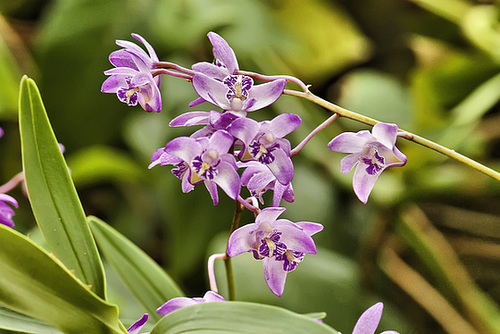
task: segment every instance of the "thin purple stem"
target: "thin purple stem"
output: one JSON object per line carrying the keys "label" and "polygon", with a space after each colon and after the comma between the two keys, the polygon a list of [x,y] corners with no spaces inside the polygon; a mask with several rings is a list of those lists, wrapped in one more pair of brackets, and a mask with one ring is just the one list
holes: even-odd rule
{"label": "thin purple stem", "polygon": [[156,64],[156,68],[161,69],[172,69],[182,73],[187,74],[191,76],[195,73],[191,70],[183,67],[177,64],[169,62],[159,62],[157,63]]}
{"label": "thin purple stem", "polygon": [[287,80],[287,82],[293,82],[300,86],[301,87],[303,91],[307,93],[309,90],[310,85],[307,85],[299,79],[292,76],[284,75],[279,75],[269,76],[247,71],[238,70],[237,74],[248,76],[260,81],[272,81],[276,80],[283,79]]}
{"label": "thin purple stem", "polygon": [[4,185],[0,186],[0,193],[6,193],[8,192],[14,188],[20,183],[24,181],[24,172],[19,172],[21,173],[16,174],[13,178],[6,183]]}
{"label": "thin purple stem", "polygon": [[331,123],[335,120],[340,117],[340,115],[336,113],[335,113],[313,130],[309,135],[305,137],[303,141],[296,146],[291,152],[290,157],[292,157],[300,151],[316,134],[325,128]]}
{"label": "thin purple stem", "polygon": [[168,75],[185,79],[189,81],[192,81],[192,76],[185,74],[177,72],[164,69],[154,69],[156,70],[152,70],[151,73],[153,76],[153,77],[161,74],[165,74]]}
{"label": "thin purple stem", "polygon": [[240,203],[246,208],[253,212],[254,212],[255,215],[257,215],[259,214],[261,210],[258,207],[254,206],[240,196],[238,196],[237,201]]}
{"label": "thin purple stem", "polygon": [[225,253],[221,253],[217,254],[214,254],[209,257],[208,262],[208,273],[210,286],[210,290],[218,294],[218,290],[215,275],[214,266],[215,260],[220,259],[224,260],[228,258],[227,257]]}

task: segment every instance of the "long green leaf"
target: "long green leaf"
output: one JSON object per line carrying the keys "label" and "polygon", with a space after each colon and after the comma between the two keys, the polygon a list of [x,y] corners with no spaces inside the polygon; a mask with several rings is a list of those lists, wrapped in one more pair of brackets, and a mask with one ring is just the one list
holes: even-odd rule
{"label": "long green leaf", "polygon": [[279,307],[253,303],[241,302],[217,302],[215,303],[202,303],[180,309],[167,315],[161,320],[160,320],[150,333],[155,334],[198,333],[266,333],[271,334],[276,333],[299,334],[308,333],[329,334],[338,332],[326,325],[318,322],[307,316],[298,314]]}
{"label": "long green leaf", "polygon": [[21,81],[20,98],[20,125],[23,165],[31,205],[36,219],[53,253],[86,284],[91,285],[94,292],[101,297],[105,298],[104,270],[93,238],[87,223],[85,215],[61,152],[47,116],[41,97],[35,82],[25,76]]}
{"label": "long green leaf", "polygon": [[141,304],[144,306],[152,318],[157,320],[162,318],[154,311],[160,306],[168,300],[175,297],[183,296],[182,291],[170,277],[159,265],[137,246],[117,231],[101,220],[95,217],[88,217],[89,223],[99,246],[105,257],[121,278],[124,283]]}
{"label": "long green leaf", "polygon": [[125,329],[118,319],[118,310],[116,306],[108,304],[102,299],[91,291],[66,268],[59,263],[55,258],[47,253],[23,235],[5,226],[0,224],[0,304],[10,309],[33,318],[39,319],[57,328],[64,333],[127,333]]}
{"label": "long green leaf", "polygon": [[32,318],[19,313],[13,311],[3,307],[0,307],[0,327],[1,329],[19,332],[37,334],[61,334],[62,332],[51,326],[37,319]]}

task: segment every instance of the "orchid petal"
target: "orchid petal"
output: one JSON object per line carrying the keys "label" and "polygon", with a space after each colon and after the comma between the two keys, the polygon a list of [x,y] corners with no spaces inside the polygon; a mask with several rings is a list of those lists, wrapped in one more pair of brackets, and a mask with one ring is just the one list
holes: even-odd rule
{"label": "orchid petal", "polygon": [[216,105],[220,107],[225,110],[231,109],[230,104],[226,97],[227,87],[221,82],[211,78],[199,72],[195,72],[192,81],[193,87],[198,95],[206,101]]}
{"label": "orchid petal", "polygon": [[292,180],[294,175],[294,169],[293,164],[290,158],[283,150],[279,149],[275,149],[272,153],[274,157],[274,161],[267,165],[276,178],[281,184],[285,185],[289,184]]}
{"label": "orchid petal", "polygon": [[213,181],[224,190],[224,191],[231,199],[236,200],[240,192],[241,186],[239,176],[235,169],[229,164],[223,161],[221,161],[217,168],[218,174],[215,176]]}
{"label": "orchid petal", "polygon": [[328,144],[328,148],[332,151],[342,153],[353,153],[358,152],[364,149],[368,141],[372,140],[374,139],[368,130],[364,130],[357,133],[349,132],[345,132],[337,136],[331,140]]}
{"label": "orchid petal", "polygon": [[209,32],[208,37],[210,41],[213,46],[213,51],[215,58],[224,64],[230,74],[235,74],[238,70],[238,63],[234,52],[227,42],[219,35],[214,32]]}
{"label": "orchid petal", "polygon": [[285,208],[281,207],[267,207],[269,208],[264,208],[257,216],[255,220],[255,223],[259,225],[264,224],[271,224],[278,218],[281,213],[285,211]]}
{"label": "orchid petal", "polygon": [[128,333],[129,334],[139,334],[139,332],[148,320],[148,315],[147,313],[142,316],[142,317],[129,327],[127,331]]}
{"label": "orchid petal", "polygon": [[377,180],[381,173],[371,175],[366,172],[366,165],[360,163],[356,168],[353,177],[353,189],[355,193],[360,200],[362,202],[366,204],[369,196]]}
{"label": "orchid petal", "polygon": [[170,141],[165,147],[165,152],[178,157],[185,161],[189,163],[193,160],[195,156],[202,154],[202,148],[200,144],[194,138],[186,137],[179,137]]}
{"label": "orchid petal", "polygon": [[324,226],[318,223],[317,223],[303,221],[294,223],[304,230],[303,231],[308,235],[311,236],[323,230]]}
{"label": "orchid petal", "polygon": [[352,334],[371,334],[375,333],[376,328],[377,328],[380,321],[383,309],[383,303],[379,302],[369,308],[361,315],[356,324],[353,330]]}
{"label": "orchid petal", "polygon": [[[247,111],[253,111],[261,109],[268,106],[276,101],[283,93],[284,89],[286,85],[286,80],[282,79],[273,81],[258,85],[253,86],[249,91],[249,95],[245,103],[243,109]],[[250,106],[245,106],[250,102],[246,102],[252,100],[256,101]]]}
{"label": "orchid petal", "polygon": [[180,115],[174,118],[169,124],[170,127],[187,126],[200,125],[204,125],[209,124],[209,112],[205,111],[195,111],[191,112],[187,112]]}
{"label": "orchid petal", "polygon": [[177,298],[170,299],[156,310],[157,313],[164,316],[174,311],[182,308],[188,306],[197,304],[193,299],[185,297],[175,297]]}
{"label": "orchid petal", "polygon": [[301,120],[299,116],[294,114],[289,113],[285,113],[279,115],[272,120],[271,120],[269,125],[269,129],[274,136],[281,138],[292,132],[298,128],[301,124]]}
{"label": "orchid petal", "polygon": [[287,274],[287,272],[283,270],[283,266],[282,261],[276,261],[276,257],[266,257],[261,261],[263,261],[264,275],[266,282],[272,293],[273,293],[279,297],[281,297],[283,293]]}
{"label": "orchid petal", "polygon": [[257,223],[251,223],[243,226],[234,231],[230,236],[228,241],[227,252],[228,256],[233,257],[238,255],[252,250],[257,248],[257,242],[255,232],[258,227]]}
{"label": "orchid petal", "polygon": [[215,79],[222,81],[229,73],[226,68],[222,68],[216,65],[206,62],[201,62],[193,65],[192,68],[194,71],[203,73],[204,74]]}
{"label": "orchid petal", "polygon": [[394,147],[397,137],[398,126],[396,124],[382,123],[378,123],[373,126],[371,133],[375,137],[384,145],[390,149]]}

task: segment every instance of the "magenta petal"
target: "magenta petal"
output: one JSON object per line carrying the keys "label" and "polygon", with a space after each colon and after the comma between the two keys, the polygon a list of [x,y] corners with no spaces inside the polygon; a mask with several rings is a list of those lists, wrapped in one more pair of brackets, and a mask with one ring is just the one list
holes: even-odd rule
{"label": "magenta petal", "polygon": [[202,148],[200,144],[194,138],[186,137],[179,137],[170,141],[165,147],[165,152],[172,155],[176,156],[180,158],[189,164],[190,164],[194,157],[202,153]]}
{"label": "magenta petal", "polygon": [[[244,105],[244,110],[249,111],[253,111],[261,109],[268,106],[276,101],[283,93],[284,89],[286,85],[286,80],[281,79],[270,82],[253,86],[249,91],[249,95]],[[253,104],[251,106],[247,106],[248,102]]]}
{"label": "magenta petal", "polygon": [[124,87],[128,87],[128,84],[124,75],[112,75],[104,81],[103,86],[102,84],[101,92],[108,93],[116,93],[120,88]]}
{"label": "magenta petal", "polygon": [[281,213],[285,211],[285,208],[281,207],[267,207],[269,208],[264,208],[257,216],[255,220],[255,223],[259,225],[264,224],[272,224],[278,217]]}
{"label": "magenta petal", "polygon": [[194,64],[192,67],[193,71],[200,72],[208,76],[218,80],[223,81],[223,80],[229,73],[226,69],[207,62],[199,62],[201,63]]}
{"label": "magenta petal", "polygon": [[281,138],[287,135],[297,129],[301,125],[301,120],[299,116],[294,114],[289,113],[285,113],[279,115],[270,121],[269,128],[275,137]]}
{"label": "magenta petal", "polygon": [[273,293],[279,297],[281,297],[283,293],[287,274],[287,272],[283,270],[283,261],[276,261],[274,257],[266,257],[261,261],[263,261],[264,275],[266,282],[272,293]]}
{"label": "magenta petal", "polygon": [[6,202],[12,205],[17,208],[18,207],[18,203],[14,198],[9,195],[1,193],[0,194],[0,202]]}
{"label": "magenta petal", "polygon": [[360,159],[363,155],[359,153],[353,153],[348,155],[341,159],[340,163],[341,167],[341,172],[344,173],[349,173],[356,164],[359,163]]}
{"label": "magenta petal", "polygon": [[252,223],[243,226],[234,231],[230,236],[228,241],[227,252],[228,256],[233,257],[238,255],[252,250],[257,248],[258,246],[255,234],[255,230],[258,228],[258,224]]}
{"label": "magenta petal", "polygon": [[209,147],[216,150],[221,154],[227,153],[231,147],[234,141],[234,139],[232,135],[228,132],[224,130],[217,130],[211,137],[209,141]]}
{"label": "magenta petal", "polygon": [[285,219],[279,219],[271,225],[272,228],[282,232],[280,242],[284,242],[289,250],[298,251],[307,254],[316,254],[316,247],[314,242],[310,235],[309,235],[303,230],[301,228],[290,221]]}
{"label": "magenta petal", "polygon": [[204,294],[203,299],[206,302],[222,302],[226,301],[223,297],[216,293],[212,291],[208,291]]}
{"label": "magenta petal", "polygon": [[241,186],[239,176],[238,174],[231,164],[221,161],[217,168],[218,174],[215,176],[214,181],[217,185],[221,187],[224,191],[231,199],[236,200],[240,192]]}
{"label": "magenta petal", "polygon": [[139,334],[139,332],[148,320],[148,315],[147,313],[142,316],[142,317],[129,327],[127,331],[128,333],[129,334]]}
{"label": "magenta petal", "polygon": [[141,42],[146,48],[148,50],[149,56],[152,61],[157,62],[159,61],[159,59],[154,50],[152,46],[141,36],[137,34],[133,33],[131,35],[137,40]]}
{"label": "magenta petal", "polygon": [[195,72],[192,81],[193,87],[198,95],[206,101],[216,105],[225,110],[231,109],[230,104],[226,97],[227,87],[221,82],[211,78],[199,72]]}
{"label": "magenta petal", "polygon": [[296,222],[295,224],[302,228],[305,233],[310,236],[311,236],[323,230],[324,226],[318,223],[308,222]]}
{"label": "magenta petal", "polygon": [[373,136],[366,129],[357,133],[349,132],[345,132],[340,134],[331,140],[328,144],[328,148],[334,152],[347,153],[353,153],[362,151],[365,147],[368,142],[374,140]]}
{"label": "magenta petal", "polygon": [[278,181],[279,182],[284,185],[288,185],[292,181],[294,174],[294,169],[293,164],[290,158],[283,150],[279,149],[275,149],[272,153],[274,157],[274,161],[267,165]]}
{"label": "magenta petal", "polygon": [[256,121],[252,119],[242,117],[242,118],[235,119],[227,129],[233,136],[241,140],[246,146],[254,139],[258,132],[261,125]]}
{"label": "magenta petal", "polygon": [[182,126],[205,125],[209,123],[209,118],[210,112],[204,111],[195,111],[193,112],[187,112],[180,115],[173,119],[169,124],[169,126],[174,127]]}
{"label": "magenta petal", "polygon": [[157,313],[164,316],[174,311],[184,307],[192,305],[197,304],[193,299],[185,297],[178,297],[171,299],[165,303],[156,310]]}
{"label": "magenta petal", "polygon": [[369,308],[361,315],[356,324],[353,330],[352,334],[371,334],[375,333],[376,328],[377,328],[380,321],[383,309],[383,303],[379,302]]}
{"label": "magenta petal", "polygon": [[214,205],[217,205],[219,201],[217,185],[215,182],[209,180],[205,180],[204,183],[206,187],[209,192],[212,199]]}
{"label": "magenta petal", "polygon": [[366,172],[366,165],[360,163],[356,168],[353,177],[353,189],[360,201],[366,204],[369,196],[377,180],[381,173],[376,173],[378,174],[371,175]]}
{"label": "magenta petal", "polygon": [[234,52],[227,42],[219,35],[213,32],[209,32],[208,37],[210,41],[213,46],[213,53],[216,59],[223,63],[227,69],[230,74],[235,74],[238,70],[238,64],[237,59]]}
{"label": "magenta petal", "polygon": [[396,124],[382,123],[378,123],[373,126],[372,131],[372,135],[377,138],[377,140],[390,149],[394,147],[397,137],[398,126]]}

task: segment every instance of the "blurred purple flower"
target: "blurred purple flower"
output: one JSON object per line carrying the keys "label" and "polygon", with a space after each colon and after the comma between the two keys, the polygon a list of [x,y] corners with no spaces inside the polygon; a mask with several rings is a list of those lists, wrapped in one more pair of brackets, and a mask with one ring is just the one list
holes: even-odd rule
{"label": "blurred purple flower", "polygon": [[183,192],[189,192],[198,184],[203,182],[207,188],[212,198],[215,206],[218,202],[218,197],[217,186],[221,187],[231,199],[236,200],[240,192],[241,186],[235,159],[233,155],[228,153],[234,142],[234,138],[226,131],[222,130],[217,130],[210,138],[206,137],[199,138],[185,137],[179,137],[174,139],[168,143],[163,150],[158,150],[153,154],[151,167],[157,164],[163,165],[170,164],[176,166],[172,171],[176,177],[182,180],[182,188]]}
{"label": "blurred purple flower", "polygon": [[162,107],[161,94],[159,89],[160,85],[160,77],[151,74],[159,60],[154,50],[146,40],[137,34],[132,34],[133,37],[144,44],[149,54],[135,44],[129,41],[117,40],[116,43],[125,48],[112,52],[109,58],[110,62],[116,67],[103,73],[110,76],[102,85],[101,91],[107,93],[116,93],[119,100],[130,106],[135,106],[138,102],[143,109],[149,112],[155,111],[160,112]]}
{"label": "blurred purple flower", "polygon": [[15,213],[13,209],[7,204],[9,204],[17,208],[18,206],[18,202],[12,197],[6,194],[1,193],[0,196],[0,224],[7,225],[5,226],[13,227],[14,225],[14,221],[13,223],[12,217]]}
{"label": "blurred purple flower", "polygon": [[[146,313],[137,321],[129,327],[127,331],[128,333],[129,334],[139,334],[139,332],[146,323],[148,319],[148,314]],[[145,333],[143,334],[147,334],[149,333]]]}
{"label": "blurred purple flower", "polygon": [[4,131],[0,126],[0,138],[4,135]]}
{"label": "blurred purple flower", "polygon": [[245,163],[240,163],[241,167],[246,167],[241,176],[241,181],[242,185],[247,187],[253,197],[258,198],[261,203],[264,204],[262,196],[268,190],[273,190],[273,201],[272,206],[276,207],[280,205],[281,199],[283,199],[290,203],[294,201],[294,195],[291,183],[284,185],[279,182],[269,168],[257,161],[250,161]]}
{"label": "blurred purple flower", "polygon": [[365,204],[380,174],[386,169],[392,167],[400,167],[405,165],[407,161],[407,157],[395,146],[398,128],[397,124],[377,123],[372,127],[372,133],[366,130],[360,131],[356,133],[350,132],[346,132],[339,135],[330,141],[328,145],[329,149],[335,152],[346,153],[352,153],[341,159],[341,173],[349,173],[355,165],[357,165],[353,178],[353,189],[358,198]]}
{"label": "blurred purple flower", "polygon": [[[383,309],[383,303],[380,302],[375,304],[369,308],[361,315],[356,324],[353,330],[352,334],[374,334],[376,329],[377,328],[381,318]],[[396,331],[388,330],[390,331],[385,331],[380,334],[400,334]]]}
{"label": "blurred purple flower", "polygon": [[216,302],[222,302],[227,301],[223,297],[212,291],[208,291],[202,298],[196,298],[178,297],[171,299],[158,308],[156,312],[164,316],[172,312],[187,306],[193,305],[201,303]]}
{"label": "blurred purple flower", "polygon": [[309,222],[302,222],[294,223],[285,219],[276,219],[285,209],[280,207],[269,207],[262,210],[257,216],[255,222],[239,228],[232,233],[228,241],[228,245],[227,252],[228,256],[233,257],[245,252],[252,252],[254,257],[263,261],[264,274],[266,282],[271,291],[277,296],[281,296],[283,292],[287,274],[295,269],[297,264],[301,262],[306,254],[316,254],[316,246],[311,236],[324,228],[321,224]]}
{"label": "blurred purple flower", "polygon": [[280,79],[255,86],[252,77],[237,74],[239,69],[237,60],[233,50],[223,38],[214,32],[210,32],[208,36],[213,46],[213,51],[215,58],[215,64],[204,62],[193,65],[194,74],[192,83],[195,90],[200,97],[189,105],[194,106],[203,102],[207,101],[225,110],[230,110],[238,113],[243,117],[248,112],[261,109],[275,102],[282,94],[286,84],[286,79]]}
{"label": "blurred purple flower", "polygon": [[248,118],[239,118],[233,121],[227,130],[236,138],[242,142],[243,146],[237,157],[242,161],[258,161],[268,167],[279,182],[285,186],[289,185],[293,178],[294,172],[293,164],[290,157],[290,145],[289,141],[282,138],[286,135],[298,128],[301,122],[300,116],[288,113],[279,115],[270,121],[259,122]]}

